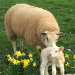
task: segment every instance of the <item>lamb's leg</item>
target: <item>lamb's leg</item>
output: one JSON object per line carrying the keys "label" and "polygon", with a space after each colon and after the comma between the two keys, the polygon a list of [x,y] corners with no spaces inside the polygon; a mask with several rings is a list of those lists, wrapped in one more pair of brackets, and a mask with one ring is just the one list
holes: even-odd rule
{"label": "lamb's leg", "polygon": [[52,64],[52,75],[56,75],[56,64]]}
{"label": "lamb's leg", "polygon": [[48,65],[49,67],[48,63],[45,68],[45,75],[49,75],[48,70]]}
{"label": "lamb's leg", "polygon": [[40,66],[40,75],[45,75],[45,71],[46,63],[44,62],[42,62]]}
{"label": "lamb's leg", "polygon": [[24,39],[20,38],[20,49],[22,52],[23,48],[23,40]]}
{"label": "lamb's leg", "polygon": [[13,47],[14,49],[14,54],[16,51],[16,39],[14,40],[12,40]]}
{"label": "lamb's leg", "polygon": [[64,75],[64,64],[62,64],[61,66],[60,64],[60,69],[61,75]]}

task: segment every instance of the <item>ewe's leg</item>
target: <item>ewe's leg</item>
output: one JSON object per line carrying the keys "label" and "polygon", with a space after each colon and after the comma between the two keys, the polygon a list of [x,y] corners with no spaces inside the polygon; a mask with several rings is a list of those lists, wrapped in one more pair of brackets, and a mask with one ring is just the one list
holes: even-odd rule
{"label": "ewe's leg", "polygon": [[61,75],[64,75],[64,64],[62,64],[61,66],[60,64],[60,69]]}
{"label": "ewe's leg", "polygon": [[14,40],[12,40],[13,47],[14,49],[14,54],[16,51],[16,39]]}
{"label": "ewe's leg", "polygon": [[52,64],[52,75],[56,75],[56,64]]}
{"label": "ewe's leg", "polygon": [[40,66],[40,75],[45,75],[45,68],[47,63],[46,62],[42,62]]}
{"label": "ewe's leg", "polygon": [[13,45],[14,53],[16,52],[16,41],[17,37],[15,33],[13,32],[12,28],[6,25],[6,33],[8,37],[12,42]]}
{"label": "ewe's leg", "polygon": [[20,50],[23,50],[23,39],[21,37],[20,42]]}

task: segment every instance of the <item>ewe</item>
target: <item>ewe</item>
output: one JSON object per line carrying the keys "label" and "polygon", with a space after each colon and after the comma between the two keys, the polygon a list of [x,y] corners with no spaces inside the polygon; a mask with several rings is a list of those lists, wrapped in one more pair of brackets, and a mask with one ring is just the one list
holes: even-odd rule
{"label": "ewe", "polygon": [[46,48],[42,50],[41,49],[40,57],[41,61],[40,70],[40,74],[43,75],[49,75],[48,72],[48,67],[51,63],[52,65],[52,75],[56,75],[56,66],[60,68],[61,75],[64,75],[64,64],[65,60],[64,55],[62,51],[63,51],[64,47],[48,47]]}
{"label": "ewe", "polygon": [[6,33],[8,37],[12,42],[14,50],[15,53],[16,51],[16,43],[17,35],[21,38],[20,45],[20,49],[22,50],[23,43],[23,39],[26,40],[27,43],[31,45],[40,46],[38,47],[44,48],[49,46],[51,47],[56,45],[56,41],[57,41],[59,35],[63,33],[59,31],[61,30],[60,29],[56,20],[52,14],[48,11],[41,8],[36,7],[28,5],[29,4],[17,4],[13,6],[7,11],[7,12],[5,16],[5,23]]}

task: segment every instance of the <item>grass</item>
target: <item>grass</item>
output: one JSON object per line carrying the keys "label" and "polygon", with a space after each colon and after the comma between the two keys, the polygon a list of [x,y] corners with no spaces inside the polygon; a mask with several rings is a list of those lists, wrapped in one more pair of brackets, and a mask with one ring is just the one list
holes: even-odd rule
{"label": "grass", "polygon": [[[72,58],[75,53],[75,3],[74,5],[75,1],[73,0],[5,0],[7,1],[3,0],[0,0],[0,75],[8,75],[9,69],[9,67],[6,57],[7,54],[11,54],[12,56],[13,52],[13,48],[10,40],[8,40],[6,35],[5,32],[4,17],[6,12],[9,8],[15,4],[21,3],[25,3],[40,7],[45,9],[53,13],[56,19],[57,20],[60,27],[61,31],[65,33],[62,37],[59,38],[58,43],[57,41],[58,46],[64,46],[65,48],[64,53],[68,53],[70,57],[67,61],[69,61],[70,65],[69,63],[69,67],[65,67],[65,73],[75,73],[75,60],[74,62]],[[36,51],[35,47],[31,46],[30,46],[24,42],[24,52],[28,52],[26,53],[32,52],[33,54],[37,53],[36,57],[35,58],[36,61],[38,61],[37,67],[35,73],[34,70],[30,69],[30,68],[27,70],[29,74],[28,75],[39,75],[39,55],[38,51]],[[19,50],[19,39],[18,37],[17,44],[17,50]],[[72,50],[71,52],[67,51],[67,49],[71,49]],[[51,66],[49,69],[50,73],[51,71]],[[26,73],[26,72],[24,73],[27,75]]]}

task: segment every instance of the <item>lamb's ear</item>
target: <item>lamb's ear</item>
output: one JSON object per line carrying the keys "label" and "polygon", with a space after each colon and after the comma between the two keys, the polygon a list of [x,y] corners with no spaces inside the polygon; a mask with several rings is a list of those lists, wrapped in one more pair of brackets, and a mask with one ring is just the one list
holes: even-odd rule
{"label": "lamb's ear", "polygon": [[59,50],[62,51],[64,50],[64,47],[59,47]]}
{"label": "lamb's ear", "polygon": [[44,36],[48,34],[45,32],[41,32],[41,36],[42,35]]}
{"label": "lamb's ear", "polygon": [[40,54],[42,50],[40,47],[39,50]]}

